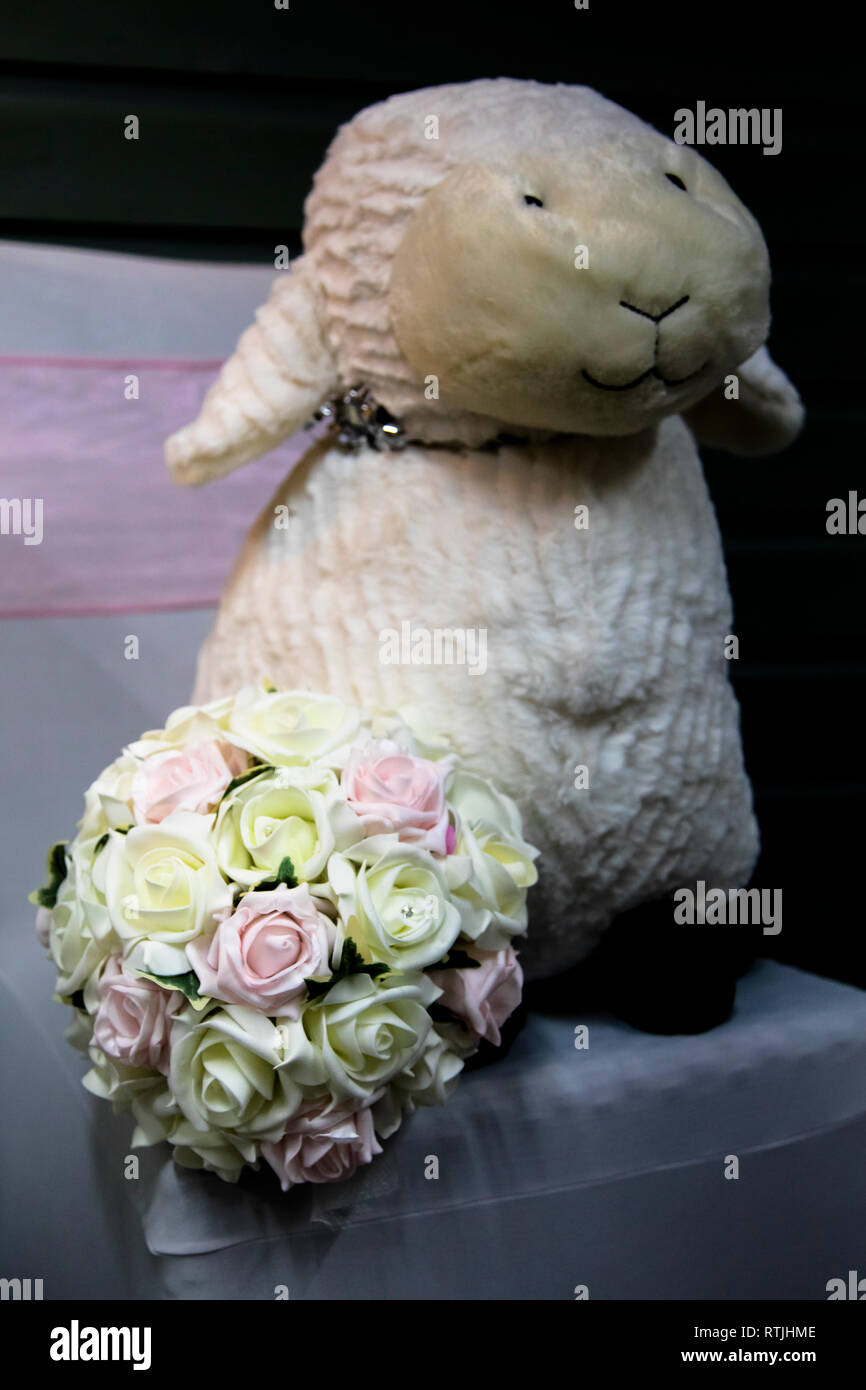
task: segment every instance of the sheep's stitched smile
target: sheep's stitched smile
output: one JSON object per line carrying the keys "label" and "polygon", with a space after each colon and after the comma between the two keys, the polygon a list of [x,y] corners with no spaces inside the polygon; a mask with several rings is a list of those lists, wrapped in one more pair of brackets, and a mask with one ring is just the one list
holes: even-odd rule
{"label": "sheep's stitched smile", "polygon": [[654,377],[668,388],[678,387],[700,374],[710,364],[706,362],[694,372],[681,379],[665,379],[656,366],[659,343],[660,323],[690,301],[690,295],[685,295],[657,315],[638,307],[628,301],[620,300],[620,306],[632,313],[651,320],[655,326],[654,365],[632,381],[621,385],[602,383],[583,370],[582,375],[589,383],[598,389],[610,391],[625,391],[637,388],[650,377]]}
{"label": "sheep's stitched smile", "polygon": [[670,305],[659,314],[651,314],[648,309],[638,309],[637,304],[628,303],[628,299],[620,299],[620,309],[627,309],[629,314],[637,314],[642,318],[649,318],[656,326],[656,339],[652,355],[652,365],[631,381],[624,382],[622,386],[609,386],[606,381],[598,381],[586,371],[581,371],[582,378],[601,391],[632,391],[653,376],[669,389],[675,386],[683,386],[694,377],[698,377],[709,364],[708,360],[696,371],[689,371],[688,377],[668,378],[663,376],[655,365],[659,357],[659,324],[689,302],[691,295],[684,295],[675,303]]}
{"label": "sheep's stitched smile", "polygon": [[651,377],[656,377],[666,388],[675,388],[689,381],[704,371],[709,364],[709,360],[695,371],[680,379],[670,379],[664,378],[658,368],[653,366],[632,381],[624,384],[609,384],[601,382],[592,377],[584,368],[581,373],[585,380],[598,389],[617,392],[635,389]]}

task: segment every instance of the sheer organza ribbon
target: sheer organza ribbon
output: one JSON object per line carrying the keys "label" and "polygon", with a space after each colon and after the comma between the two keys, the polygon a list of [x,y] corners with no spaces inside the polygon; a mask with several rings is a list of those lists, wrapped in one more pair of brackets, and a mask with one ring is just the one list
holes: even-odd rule
{"label": "sheer organza ribbon", "polygon": [[194,417],[221,364],[215,361],[162,359],[0,356],[0,617],[157,611],[215,605],[246,531],[277,486],[312,441],[311,432],[304,432],[269,456],[204,489],[187,491],[172,484],[163,461],[164,438]]}

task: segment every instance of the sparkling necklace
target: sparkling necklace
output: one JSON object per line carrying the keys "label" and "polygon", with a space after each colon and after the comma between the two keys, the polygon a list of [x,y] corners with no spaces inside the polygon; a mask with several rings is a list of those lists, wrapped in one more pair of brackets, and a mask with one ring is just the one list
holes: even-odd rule
{"label": "sparkling necklace", "polygon": [[[337,446],[346,451],[354,451],[366,446],[375,450],[397,452],[411,445],[426,449],[436,448],[463,452],[469,447],[457,441],[447,442],[410,439],[399,421],[383,406],[375,400],[366,386],[359,385],[329,399],[314,414],[313,421],[327,420],[334,435]],[[529,443],[529,437],[506,433],[502,433],[473,448],[477,451],[496,451],[503,446]]]}

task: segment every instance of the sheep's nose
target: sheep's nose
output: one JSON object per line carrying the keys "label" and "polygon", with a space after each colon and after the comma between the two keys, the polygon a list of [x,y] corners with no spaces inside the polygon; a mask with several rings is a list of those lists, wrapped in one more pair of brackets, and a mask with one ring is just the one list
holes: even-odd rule
{"label": "sheep's nose", "polygon": [[658,314],[653,314],[626,301],[620,301],[620,306],[625,308],[641,316],[649,318],[655,323],[659,323],[689,301],[690,296],[686,295],[679,299],[662,312]]}

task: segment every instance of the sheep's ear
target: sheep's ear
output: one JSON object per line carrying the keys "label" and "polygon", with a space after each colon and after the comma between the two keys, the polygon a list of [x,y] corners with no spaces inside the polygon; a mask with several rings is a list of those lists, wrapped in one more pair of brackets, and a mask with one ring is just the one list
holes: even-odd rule
{"label": "sheep's ear", "polygon": [[744,456],[755,456],[777,452],[788,446],[798,435],[804,419],[804,410],[797,392],[785,374],[776,366],[765,347],[760,347],[736,372],[738,397],[732,397],[733,384],[730,378],[683,414],[699,443]]}
{"label": "sheep's ear", "polygon": [[268,300],[256,313],[256,321],[243,334],[232,357],[225,363],[216,382],[208,391],[198,418],[168,439],[165,458],[175,482],[194,486],[219,478],[277,446],[305,423],[315,409],[336,389],[338,382],[336,365],[325,341],[321,294],[305,257],[274,281]]}

